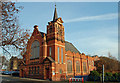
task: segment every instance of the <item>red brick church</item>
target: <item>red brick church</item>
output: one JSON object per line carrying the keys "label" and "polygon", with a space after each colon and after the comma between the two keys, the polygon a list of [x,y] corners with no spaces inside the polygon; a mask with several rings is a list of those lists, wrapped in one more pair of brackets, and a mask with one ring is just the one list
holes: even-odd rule
{"label": "red brick church", "polygon": [[97,68],[94,66],[94,62],[97,58],[97,56],[92,57],[88,56],[87,56],[83,53],[81,53],[77,50],[73,44],[65,40],[64,34],[65,34],[64,30],[64,26],[62,25],[63,21],[61,17],[58,18],[57,13],[56,7],[55,6],[54,16],[52,21],[48,22],[47,29],[47,33],[40,32],[37,25],[34,26],[34,30],[28,42],[25,54],[23,56],[23,60],[20,66],[20,77],[38,78],[41,79],[48,79],[54,81],[58,81],[66,79],[70,77],[78,76],[87,75],[93,70]]}

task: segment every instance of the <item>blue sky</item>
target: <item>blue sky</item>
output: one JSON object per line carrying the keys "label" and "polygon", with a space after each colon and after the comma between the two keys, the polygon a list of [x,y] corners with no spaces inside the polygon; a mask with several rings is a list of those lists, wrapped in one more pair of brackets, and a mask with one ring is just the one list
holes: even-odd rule
{"label": "blue sky", "polygon": [[[108,52],[110,52],[112,56],[118,57],[118,3],[116,2],[58,2],[56,3],[57,7],[57,10],[58,16],[62,18],[64,22],[63,24],[65,28],[65,39],[70,42],[74,44],[77,49],[82,53],[93,55],[100,55],[98,56],[104,55],[108,56]],[[20,27],[24,29],[29,29],[32,33],[33,29],[33,26],[37,24],[39,26],[39,30],[46,33],[46,27],[48,23],[48,22],[52,21],[53,17],[54,9],[54,2],[46,2],[48,3],[40,2],[19,2],[18,1],[17,6],[22,6],[25,8],[20,12],[19,17],[19,21]]]}

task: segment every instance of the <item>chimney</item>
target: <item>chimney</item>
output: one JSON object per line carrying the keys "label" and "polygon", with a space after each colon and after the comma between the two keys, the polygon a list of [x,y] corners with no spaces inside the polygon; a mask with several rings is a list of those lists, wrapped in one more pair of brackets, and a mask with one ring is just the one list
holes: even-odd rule
{"label": "chimney", "polygon": [[38,30],[38,25],[35,25],[34,28]]}

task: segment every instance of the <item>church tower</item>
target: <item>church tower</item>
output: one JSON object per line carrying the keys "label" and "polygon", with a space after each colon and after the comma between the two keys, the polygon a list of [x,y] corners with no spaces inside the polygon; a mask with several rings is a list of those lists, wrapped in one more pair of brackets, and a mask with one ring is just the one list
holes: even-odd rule
{"label": "church tower", "polygon": [[56,65],[55,70],[55,74],[56,76],[54,77],[59,77],[62,73],[62,75],[65,74],[65,70],[66,72],[65,67],[66,69],[65,64],[66,66],[65,61],[65,45],[64,30],[64,26],[62,24],[63,22],[60,16],[58,19],[56,4],[55,7],[53,21],[48,22],[47,29],[47,56],[52,57],[55,62],[55,67]]}

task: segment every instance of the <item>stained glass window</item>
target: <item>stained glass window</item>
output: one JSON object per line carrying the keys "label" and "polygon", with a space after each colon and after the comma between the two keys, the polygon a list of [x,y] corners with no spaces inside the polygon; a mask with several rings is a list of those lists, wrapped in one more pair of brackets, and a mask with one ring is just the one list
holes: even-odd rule
{"label": "stained glass window", "polygon": [[39,41],[35,40],[32,44],[31,49],[31,55],[33,55],[29,58],[32,59],[39,58],[40,50],[40,48]]}

